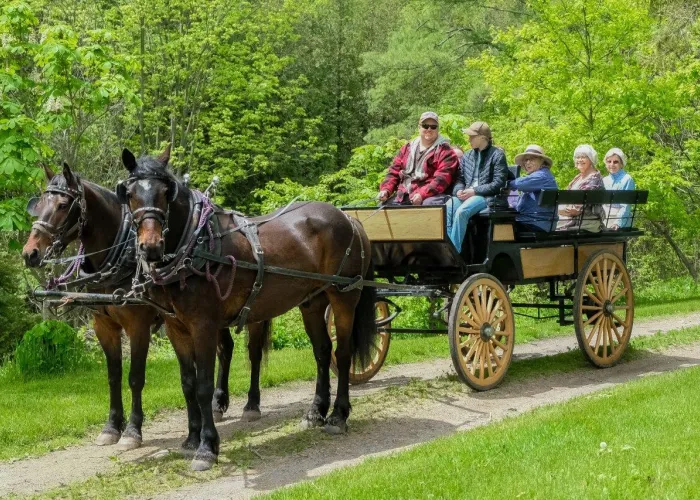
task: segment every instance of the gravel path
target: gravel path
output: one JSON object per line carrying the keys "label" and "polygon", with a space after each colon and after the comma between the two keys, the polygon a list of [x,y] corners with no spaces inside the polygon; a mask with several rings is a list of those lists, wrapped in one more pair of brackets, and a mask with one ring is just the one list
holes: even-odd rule
{"label": "gravel path", "polygon": [[[559,402],[652,373],[662,372],[700,364],[700,344],[671,350],[604,370],[589,369],[514,382],[505,381],[501,387],[485,393],[466,392],[449,397],[429,399],[396,417],[381,420],[357,430],[351,429],[347,435],[323,441],[309,450],[281,457],[266,458],[255,463],[255,467],[208,483],[184,488],[164,495],[170,498],[244,498],[326,473],[331,470],[360,462],[367,457],[389,453],[448,434],[480,425],[539,406]],[[0,465],[0,497],[11,494],[32,494],[115,470],[118,466],[115,455],[121,463],[139,460],[167,449],[177,450],[187,430],[184,412],[173,412],[145,426],[143,448],[122,453],[114,447],[101,447],[85,444],[50,453],[43,456]],[[251,423],[240,422],[237,411],[246,403],[241,397],[232,399],[228,418],[216,425],[224,442],[235,431],[264,429],[271,425],[301,416],[311,401],[314,383],[302,382],[263,391],[262,420]],[[384,368],[369,384],[351,388],[352,397],[364,396],[417,379],[430,380],[454,371],[449,358]],[[634,337],[700,325],[700,312],[682,316],[639,321],[634,326]],[[561,353],[576,348],[576,339],[572,336],[548,339],[515,346],[515,358],[524,358]]]}

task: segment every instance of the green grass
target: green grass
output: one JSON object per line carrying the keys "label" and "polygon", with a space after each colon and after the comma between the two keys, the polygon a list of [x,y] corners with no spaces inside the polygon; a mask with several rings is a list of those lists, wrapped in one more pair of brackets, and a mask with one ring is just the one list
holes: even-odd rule
{"label": "green grass", "polygon": [[271,498],[298,498],[486,498],[496,495],[503,498],[695,498],[700,497],[700,477],[697,473],[697,459],[700,451],[700,368],[693,368],[641,380],[554,406],[541,408],[527,414],[468,432],[441,439],[386,458],[371,459],[356,467],[335,472],[318,480],[274,493]]}
{"label": "green grass", "polygon": [[[0,460],[38,455],[73,444],[97,433],[106,420],[108,409],[108,390],[105,367],[104,363],[94,368],[76,373],[25,381],[7,373],[0,377],[0,393],[4,402],[0,407]],[[147,368],[147,381],[143,396],[144,410],[149,420],[161,410],[185,408],[179,382],[179,370],[175,359],[150,359]],[[298,380],[314,380],[315,366],[310,349],[284,349],[270,352],[268,361],[263,370],[261,381],[263,387],[271,387]],[[392,365],[446,357],[449,353],[446,336],[412,336],[393,340],[386,363]],[[516,343],[522,343],[535,339],[573,333],[572,327],[560,327],[552,321],[539,322],[526,318],[518,317]],[[248,391],[249,369],[243,347],[243,338],[237,338],[236,349],[230,377],[230,388],[233,395],[243,395]],[[530,369],[525,365],[514,364],[508,377],[527,376],[547,365],[560,369],[576,369],[585,365],[578,352],[548,358]],[[636,319],[647,317],[700,310],[700,300],[693,300],[640,307],[636,310]],[[127,382],[128,364],[124,368],[124,402],[127,413],[130,406],[130,393]],[[233,407],[229,411],[236,412],[241,409]]]}
{"label": "green grass", "polygon": [[[202,475],[189,472],[189,462],[174,454],[162,459],[151,459],[135,463],[120,464],[116,472],[91,478],[86,481],[65,486],[46,493],[42,496],[60,498],[81,496],[99,498],[124,496],[133,494],[146,495],[154,494],[190,484],[209,481],[232,473],[238,470],[255,466],[256,462],[272,456],[281,456],[310,450],[321,442],[336,439],[316,430],[299,431],[297,418],[277,421],[273,418],[264,429],[253,431],[239,431],[223,442],[218,466]],[[373,422],[394,416],[402,409],[411,408],[436,399],[447,399],[461,393],[469,392],[468,388],[453,375],[432,380],[414,380],[405,385],[390,387],[378,393],[353,400],[352,432],[360,432]],[[553,356],[514,361],[506,383],[532,376],[543,376],[578,370],[593,370],[578,350]],[[672,346],[694,343],[700,341],[700,326],[633,340],[630,347],[631,357],[636,358],[651,355],[652,351]]]}

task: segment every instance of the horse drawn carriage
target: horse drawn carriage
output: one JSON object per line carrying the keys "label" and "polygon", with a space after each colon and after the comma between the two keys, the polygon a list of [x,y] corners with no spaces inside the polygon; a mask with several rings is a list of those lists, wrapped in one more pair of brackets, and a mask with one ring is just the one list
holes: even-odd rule
{"label": "horse drawn carriage", "polygon": [[[228,375],[233,347],[229,326],[248,327],[252,382],[242,418],[260,418],[260,362],[271,319],[299,306],[317,365],[316,395],[302,422],[303,426],[322,426],[330,433],[345,432],[350,409],[348,384],[365,382],[377,373],[387,355],[392,332],[447,333],[454,365],[460,377],[476,390],[487,390],[502,381],[511,362],[515,336],[514,308],[557,309],[560,323],[574,322],[581,350],[595,366],[611,366],[621,359],[630,339],[634,313],[632,285],[625,265],[628,240],[642,233],[634,227],[598,233],[579,231],[532,233],[519,231],[514,210],[494,210],[474,216],[460,255],[445,234],[446,207],[345,207],[344,213],[327,204],[308,202],[292,204],[268,216],[249,218],[214,205],[207,193],[191,189],[168,171],[169,147],[160,156],[136,158],[126,149],[121,157],[130,177],[118,185],[116,193],[79,178],[65,165],[61,176],[47,170],[48,185],[41,198],[30,201],[28,211],[37,218],[22,255],[29,266],[40,266],[58,256],[70,242],[80,241],[79,255],[59,261],[72,265],[48,290],[35,290],[35,297],[95,308],[95,332],[106,354],[110,385],[110,416],[96,443],[140,447],[143,416],[141,401],[150,328],[163,320],[180,364],[181,381],[188,410],[188,436],[182,448],[195,452],[192,466],[196,471],[210,468],[218,457],[219,439],[214,423],[228,407]],[[446,327],[427,331],[391,327],[400,310],[391,304],[392,295],[445,300]],[[539,205],[621,203],[635,206],[646,202],[646,191],[544,191]],[[121,399],[121,329],[130,337],[132,361],[129,379],[132,392],[132,411],[127,424]],[[550,304],[511,303],[508,289],[527,283],[548,283]],[[331,407],[329,364],[338,374],[337,398]],[[215,385],[215,359],[218,353],[220,363]],[[71,272],[88,273],[72,280]]]}
{"label": "horse drawn carriage", "polygon": [[[380,333],[370,363],[364,367],[353,367],[350,379],[355,384],[368,381],[378,372],[388,353],[392,333],[426,333],[447,334],[454,367],[461,380],[476,390],[487,390],[502,382],[512,359],[515,335],[515,317],[518,308],[537,309],[537,319],[556,317],[561,325],[573,323],[580,350],[592,364],[598,367],[611,367],[621,359],[629,343],[634,317],[634,296],[626,261],[628,241],[642,234],[640,229],[631,227],[594,233],[578,230],[539,232],[520,231],[516,220],[517,212],[511,209],[486,210],[471,220],[461,256],[445,233],[446,206],[387,206],[383,207],[343,207],[345,212],[361,221],[371,241],[375,278],[390,284],[410,285],[400,290],[377,286],[378,301],[376,308]],[[400,311],[389,298],[395,296],[425,297],[431,300],[442,299],[444,315],[437,314],[445,327],[437,329],[392,328],[392,322]],[[647,202],[648,191],[542,191],[538,204],[543,207],[564,204],[599,204],[622,203],[632,205],[632,223],[637,205]],[[516,285],[547,284],[549,303],[511,302],[509,293]],[[553,309],[559,313],[554,316],[541,316],[541,310]],[[328,333],[333,336],[332,313],[328,313]]]}

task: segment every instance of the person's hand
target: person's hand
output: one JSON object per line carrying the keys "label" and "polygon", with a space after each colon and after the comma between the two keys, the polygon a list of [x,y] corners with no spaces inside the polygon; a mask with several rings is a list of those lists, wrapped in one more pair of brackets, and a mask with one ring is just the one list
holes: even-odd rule
{"label": "person's hand", "polygon": [[420,194],[416,193],[410,197],[410,200],[413,205],[421,205],[423,200]]}
{"label": "person's hand", "polygon": [[580,213],[577,209],[571,208],[567,208],[562,211],[563,212],[562,216],[563,215],[570,217],[574,217],[580,215]]}
{"label": "person's hand", "polygon": [[463,191],[462,192],[464,197],[463,198],[459,198],[463,201],[468,199],[475,195],[475,190],[472,188],[470,188]]}
{"label": "person's hand", "polygon": [[388,190],[381,190],[378,195],[378,199],[383,202],[384,202],[389,198],[389,194]]}
{"label": "person's hand", "polygon": [[614,224],[611,228],[611,229],[616,231],[620,228],[618,224]]}
{"label": "person's hand", "polygon": [[457,191],[456,196],[457,196],[459,200],[464,201],[468,198],[466,191],[462,190],[458,190],[460,191]]}

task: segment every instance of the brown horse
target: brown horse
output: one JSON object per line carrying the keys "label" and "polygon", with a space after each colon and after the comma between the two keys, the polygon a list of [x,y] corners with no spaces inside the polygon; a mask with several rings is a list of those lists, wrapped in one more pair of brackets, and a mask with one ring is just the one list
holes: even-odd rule
{"label": "brown horse", "polygon": [[[286,276],[267,272],[264,277],[261,288],[247,315],[251,342],[259,337],[264,323],[299,305],[306,331],[312,343],[317,367],[316,395],[301,423],[305,426],[325,425],[325,430],[332,433],[345,432],[350,411],[349,390],[349,372],[353,355],[361,363],[366,360],[376,331],[374,315],[375,290],[369,287],[347,290],[316,279]],[[219,437],[214,424],[209,403],[214,389],[214,361],[216,345],[212,332],[230,325],[239,317],[254,287],[256,272],[247,268],[222,265],[217,272],[217,284],[233,283],[232,293],[221,301],[219,289],[210,282],[211,276],[189,275],[182,290],[182,281],[164,286],[155,286],[148,291],[150,297],[175,315],[165,318],[168,333],[181,361],[181,370],[196,376],[197,386],[182,384],[187,401],[196,397],[202,414],[201,439],[191,467],[196,470],[208,470],[216,460],[219,450]],[[281,215],[259,226],[259,241],[263,251],[265,264],[301,271],[331,275],[338,273],[346,277],[371,276],[370,243],[360,224],[329,204],[313,202],[293,205]],[[194,242],[180,241],[195,218],[191,209],[194,194],[167,170],[169,147],[158,157],[143,157],[137,160],[129,150],[123,150],[122,160],[129,173],[128,179],[117,186],[117,194],[132,212],[137,230],[137,248],[152,277],[158,275],[158,267],[164,258]],[[257,262],[251,245],[228,213],[216,213],[219,230],[217,238],[223,256],[232,256],[237,261],[250,263]],[[330,405],[329,367],[332,344],[326,330],[324,313],[329,303],[333,310],[337,335],[336,359],[339,373],[337,395],[332,414],[326,418]]]}
{"label": "brown horse", "polygon": [[[95,184],[82,180],[65,164],[62,174],[55,175],[49,168],[45,169],[49,183],[41,198],[31,200],[27,210],[38,218],[22,251],[27,266],[39,267],[49,248],[58,248],[60,253],[72,240],[80,239],[86,255],[82,270],[88,274],[103,269],[103,262],[107,259],[124,222],[122,207],[115,194]],[[110,394],[110,408],[108,420],[96,441],[99,446],[117,443],[121,449],[133,449],[142,444],[142,392],[145,382],[145,368],[152,327],[162,322],[156,310],[149,306],[126,306],[122,307],[102,306],[96,308],[93,316],[95,332],[106,356]],[[228,329],[220,329],[218,349],[220,362],[218,385],[212,404],[214,413],[223,413],[229,405],[228,376],[233,348],[233,340]],[[125,425],[122,397],[122,363],[121,334],[122,328],[130,338],[131,360],[129,383],[132,394],[132,407],[129,422]],[[92,291],[111,293],[130,279],[136,269],[125,266],[118,278],[119,282],[105,282]],[[124,244],[133,244],[123,238]]]}

